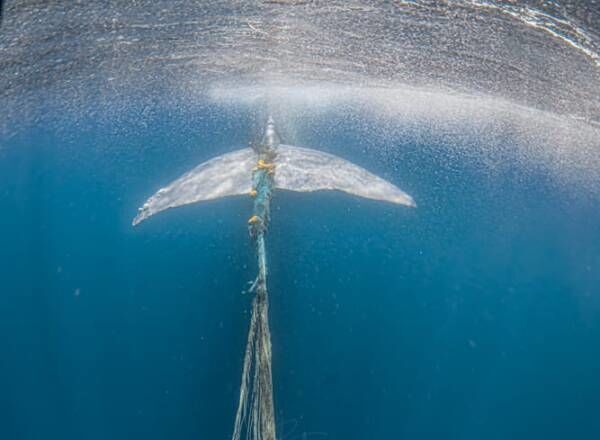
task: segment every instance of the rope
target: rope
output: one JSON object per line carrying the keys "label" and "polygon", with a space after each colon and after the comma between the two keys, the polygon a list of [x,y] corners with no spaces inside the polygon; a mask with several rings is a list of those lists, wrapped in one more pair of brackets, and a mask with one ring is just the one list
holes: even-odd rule
{"label": "rope", "polygon": [[273,396],[272,371],[272,359],[270,333],[268,317],[267,265],[265,245],[265,235],[270,217],[270,202],[273,185],[273,165],[269,162],[272,155],[268,152],[259,155],[259,160],[253,174],[253,194],[255,198],[253,214],[249,221],[249,233],[256,243],[258,263],[258,275],[250,290],[255,293],[252,304],[252,310],[242,372],[239,403],[236,415],[232,440],[276,440],[276,435]]}

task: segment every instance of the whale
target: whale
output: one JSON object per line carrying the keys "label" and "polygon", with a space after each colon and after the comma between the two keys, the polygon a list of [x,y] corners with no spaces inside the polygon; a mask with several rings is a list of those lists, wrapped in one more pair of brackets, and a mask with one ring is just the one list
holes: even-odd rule
{"label": "whale", "polygon": [[329,153],[309,148],[289,145],[281,143],[273,118],[269,116],[262,141],[253,146],[232,151],[221,155],[202,163],[159,190],[140,207],[132,223],[136,225],[156,214],[168,209],[229,196],[253,195],[253,186],[252,175],[261,154],[268,153],[274,170],[273,185],[275,190],[285,190],[298,192],[331,191],[339,191],[364,198],[382,201],[416,208],[415,200],[408,194],[390,182],[345,159]]}

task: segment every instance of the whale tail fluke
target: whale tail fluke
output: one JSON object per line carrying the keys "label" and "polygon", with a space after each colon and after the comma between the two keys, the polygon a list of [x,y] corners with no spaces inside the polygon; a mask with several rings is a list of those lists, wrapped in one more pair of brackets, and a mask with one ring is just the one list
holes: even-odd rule
{"label": "whale tail fluke", "polygon": [[[300,192],[308,192],[324,190],[337,190],[361,197],[413,207],[416,205],[412,197],[388,181],[371,173],[363,168],[337,156],[312,149],[281,144],[277,146],[274,161],[274,188]],[[249,147],[219,156],[199,165],[157,192],[142,206],[133,221],[134,226],[153,215],[164,210],[193,203],[229,196],[248,194],[252,193],[252,171],[258,159],[255,151]]]}

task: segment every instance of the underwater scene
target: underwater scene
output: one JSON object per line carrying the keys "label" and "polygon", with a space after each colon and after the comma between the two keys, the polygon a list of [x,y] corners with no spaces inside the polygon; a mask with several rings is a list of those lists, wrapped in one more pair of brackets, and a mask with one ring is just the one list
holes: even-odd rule
{"label": "underwater scene", "polygon": [[261,440],[498,439],[600,439],[600,4],[593,1],[490,0],[412,1],[341,0],[71,1],[3,0],[0,9],[0,440],[204,439]]}

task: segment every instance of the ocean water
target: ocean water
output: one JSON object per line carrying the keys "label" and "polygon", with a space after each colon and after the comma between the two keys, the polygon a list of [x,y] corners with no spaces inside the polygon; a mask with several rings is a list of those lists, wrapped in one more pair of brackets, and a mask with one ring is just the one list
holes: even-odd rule
{"label": "ocean water", "polygon": [[[600,432],[597,416],[600,392],[600,325],[599,268],[600,216],[597,200],[582,197],[558,186],[544,174],[522,169],[507,156],[496,174],[483,173],[479,164],[444,154],[444,146],[393,140],[395,155],[384,162],[364,156],[360,130],[333,117],[306,136],[308,144],[346,157],[391,180],[413,195],[419,206],[413,209],[369,201],[338,193],[276,193],[268,239],[276,412],[281,438],[583,438],[595,439]],[[168,211],[134,228],[130,224],[138,205],[157,188],[200,161],[241,144],[252,132],[251,115],[231,117],[224,109],[207,107],[194,116],[200,122],[195,130],[180,127],[178,120],[160,114],[144,133],[106,138],[107,127],[68,128],[69,144],[61,143],[64,136],[38,126],[11,140],[11,147],[1,151],[2,288],[0,329],[2,398],[0,424],[4,439],[227,438],[230,434],[237,398],[250,301],[242,291],[255,272],[254,252],[244,224],[251,211],[251,199],[233,197]],[[143,160],[133,152],[144,149]]]}
{"label": "ocean water", "polygon": [[275,192],[267,241],[275,405],[278,436],[283,440],[336,439],[600,439],[600,117],[597,6],[575,2],[398,2],[393,8],[385,2],[211,2],[53,3],[5,1],[0,30],[0,218],[0,440],[228,439],[232,433],[252,296],[242,292],[256,275],[256,257],[245,223],[253,210],[251,198],[231,197],[165,211],[136,227],[130,226],[139,206],[154,192],[204,160],[244,146],[261,134],[268,103],[285,142],[337,154],[391,181],[416,199],[415,210],[332,192],[308,193]]}

